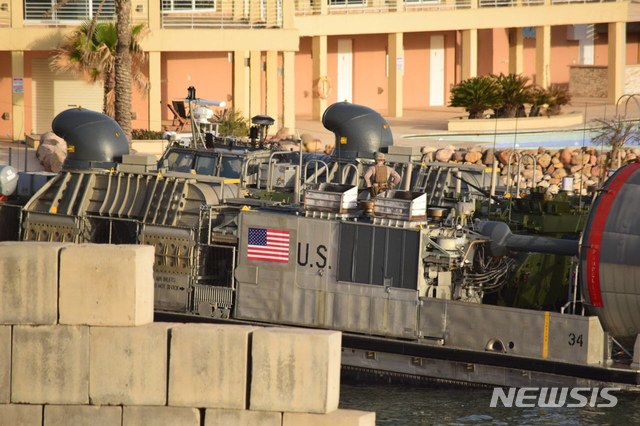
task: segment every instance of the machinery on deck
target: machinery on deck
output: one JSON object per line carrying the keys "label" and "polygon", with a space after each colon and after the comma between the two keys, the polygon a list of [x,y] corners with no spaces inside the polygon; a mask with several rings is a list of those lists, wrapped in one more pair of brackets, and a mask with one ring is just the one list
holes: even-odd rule
{"label": "machinery on deck", "polygon": [[[64,170],[41,189],[21,210],[21,240],[136,244],[155,246],[155,307],[159,313],[196,318],[337,329],[343,331],[343,365],[355,369],[466,383],[520,386],[556,383],[572,386],[610,382],[633,390],[639,383],[640,352],[633,359],[613,357],[614,343],[630,352],[640,329],[640,263],[635,255],[640,239],[640,223],[634,213],[640,190],[640,162],[621,168],[607,183],[592,208],[581,240],[513,234],[506,223],[475,219],[475,203],[462,197],[437,206],[429,205],[429,192],[387,191],[370,200],[362,198],[363,189],[349,180],[349,172],[358,180],[363,169],[335,160],[342,180],[305,184],[301,204],[287,204],[251,197],[242,186],[243,179],[259,179],[260,168],[244,168],[242,178],[234,179],[159,168],[149,156],[129,155],[116,123],[95,112],[74,110],[63,111],[53,122],[53,131],[67,141],[70,151]],[[500,291],[513,276],[517,252],[532,252],[574,257],[579,264],[579,277],[564,277],[573,291],[564,300],[585,309],[546,311],[496,305],[491,295]],[[349,137],[337,131],[337,150],[354,162],[366,154],[357,143],[357,135],[372,126],[379,126],[363,142],[376,142],[367,150],[384,148],[387,127],[373,114],[362,130]],[[342,111],[346,126],[368,111],[354,107],[352,117]]]}

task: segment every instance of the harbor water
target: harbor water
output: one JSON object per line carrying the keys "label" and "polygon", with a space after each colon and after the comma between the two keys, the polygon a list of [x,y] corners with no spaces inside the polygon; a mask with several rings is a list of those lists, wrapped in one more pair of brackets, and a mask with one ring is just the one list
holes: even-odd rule
{"label": "harbor water", "polygon": [[604,408],[586,406],[582,408],[506,408],[501,406],[490,408],[492,389],[467,388],[459,387],[419,386],[373,383],[361,384],[350,381],[342,381],[340,408],[375,411],[378,425],[399,425],[403,426],[420,425],[539,425],[543,424],[574,425],[588,424],[599,425],[627,425],[640,424],[640,394],[633,393],[611,392],[618,400],[616,407]]}

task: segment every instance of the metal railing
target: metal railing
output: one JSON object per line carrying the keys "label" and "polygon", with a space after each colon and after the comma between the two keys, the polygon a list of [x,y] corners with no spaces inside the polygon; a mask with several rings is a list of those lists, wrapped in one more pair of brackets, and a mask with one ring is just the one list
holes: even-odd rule
{"label": "metal railing", "polygon": [[162,0],[162,28],[280,28],[282,24],[282,0]]}
{"label": "metal railing", "polygon": [[483,8],[492,7],[509,7],[532,6],[538,6],[544,4],[544,0],[479,0],[479,7]]}
{"label": "metal railing", "polygon": [[[58,0],[24,0],[24,24],[31,26],[43,25],[50,26],[74,26],[88,19],[92,19],[98,11],[101,1],[99,0],[76,0],[69,2],[63,6],[58,7]],[[111,20],[115,19],[115,0],[106,0],[100,12],[99,20]]]}
{"label": "metal railing", "polygon": [[8,0],[0,1],[0,27],[11,27],[11,2]]}
{"label": "metal railing", "polygon": [[577,4],[596,3],[602,3],[615,2],[618,0],[551,0],[551,4]]}
{"label": "metal railing", "polygon": [[419,0],[411,1],[405,0],[404,7],[404,11],[423,11],[446,10],[468,9],[471,8],[471,0],[443,0],[437,1]]}
{"label": "metal railing", "polygon": [[[331,15],[338,14],[372,13],[381,12],[394,12],[400,9],[404,11],[427,11],[468,9],[472,7],[472,0],[405,0],[400,6],[397,0],[295,0],[295,16],[305,16],[323,14]],[[539,6],[545,4],[545,0],[478,0],[478,8]],[[551,5],[560,4],[577,4],[594,3],[615,2],[619,0],[549,0]],[[640,2],[640,0],[622,0],[633,2]],[[327,2],[323,10],[323,2]]]}

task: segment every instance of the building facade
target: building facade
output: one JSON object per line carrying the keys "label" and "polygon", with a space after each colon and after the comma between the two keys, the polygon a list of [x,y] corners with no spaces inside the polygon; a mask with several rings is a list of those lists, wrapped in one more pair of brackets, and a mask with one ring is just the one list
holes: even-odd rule
{"label": "building facade", "polygon": [[[640,20],[640,3],[629,1],[549,0],[132,0],[132,23],[146,23],[151,33],[141,42],[149,61],[143,67],[150,82],[149,93],[133,93],[133,128],[160,130],[174,117],[167,105],[186,96],[188,86],[195,86],[199,97],[225,101],[248,117],[265,113],[277,119],[277,127],[295,127],[296,116],[320,119],[328,104],[344,100],[365,105],[397,118],[406,110],[447,105],[451,86],[467,77],[503,72],[522,73],[538,85],[569,84],[573,74],[596,79],[605,90],[595,96],[606,96],[611,104],[625,92],[625,84],[640,62],[640,34],[633,23]],[[26,134],[47,132],[54,114],[75,105],[101,110],[102,88],[70,75],[53,73],[48,65],[51,53],[80,22],[97,12],[100,0],[75,0],[58,9],[55,0],[0,0],[0,137],[19,141]],[[100,17],[108,20],[114,13],[114,0],[104,0]]]}

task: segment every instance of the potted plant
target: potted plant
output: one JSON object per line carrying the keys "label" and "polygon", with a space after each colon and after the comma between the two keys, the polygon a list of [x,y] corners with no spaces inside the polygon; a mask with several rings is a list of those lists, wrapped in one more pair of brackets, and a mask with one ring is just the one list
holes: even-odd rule
{"label": "potted plant", "polygon": [[469,114],[469,119],[474,119],[483,118],[484,111],[488,109],[495,109],[500,107],[502,103],[501,88],[494,78],[484,76],[467,79],[456,85],[451,89],[450,102],[450,106],[455,107],[463,107]]}
{"label": "potted plant", "polygon": [[[491,75],[500,88],[501,102],[500,107],[496,109],[496,116],[500,118],[515,118],[519,110],[524,110],[524,104],[532,102],[532,91],[530,86],[528,86],[529,78],[521,75],[500,73],[500,75]],[[522,116],[523,112],[518,115]]]}

